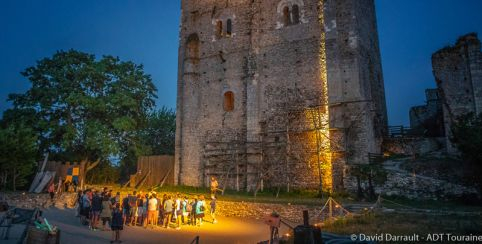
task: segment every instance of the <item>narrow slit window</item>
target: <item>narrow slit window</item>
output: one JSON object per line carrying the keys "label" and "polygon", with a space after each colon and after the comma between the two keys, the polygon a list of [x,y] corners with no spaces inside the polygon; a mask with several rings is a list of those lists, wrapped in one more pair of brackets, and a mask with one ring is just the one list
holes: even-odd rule
{"label": "narrow slit window", "polygon": [[230,19],[227,20],[226,32],[227,36],[231,36],[232,32],[232,20]]}
{"label": "narrow slit window", "polygon": [[230,112],[234,110],[234,93],[230,91],[229,91],[224,94],[224,109],[226,112]]}
{"label": "narrow slit window", "polygon": [[217,38],[218,38],[222,37],[223,29],[223,24],[221,20],[218,20],[216,23],[216,34]]}
{"label": "narrow slit window", "polygon": [[292,10],[292,23],[295,24],[299,24],[300,22],[300,13],[299,6],[297,5],[293,5]]}
{"label": "narrow slit window", "polygon": [[291,24],[291,17],[290,10],[288,6],[287,6],[283,8],[283,21],[285,26],[287,26]]}

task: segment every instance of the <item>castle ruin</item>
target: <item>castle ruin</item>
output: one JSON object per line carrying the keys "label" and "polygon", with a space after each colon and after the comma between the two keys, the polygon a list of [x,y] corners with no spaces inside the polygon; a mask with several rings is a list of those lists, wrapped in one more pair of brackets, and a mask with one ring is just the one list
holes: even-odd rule
{"label": "castle ruin", "polygon": [[476,33],[470,33],[459,38],[454,46],[450,46],[442,49],[433,54],[432,61],[433,71],[439,92],[442,98],[444,123],[448,153],[456,153],[456,149],[450,140],[452,124],[456,121],[459,116],[471,113],[477,115],[482,113],[482,62],[481,43]]}
{"label": "castle ruin", "polygon": [[177,184],[196,186],[208,186],[210,176],[216,176],[222,187],[251,191],[261,187],[314,188],[322,187],[327,191],[343,189],[348,165],[368,163],[369,153],[381,153],[382,139],[386,132],[387,120],[385,96],[377,29],[374,0],[182,0],[182,12],[180,34],[175,165],[175,180]]}

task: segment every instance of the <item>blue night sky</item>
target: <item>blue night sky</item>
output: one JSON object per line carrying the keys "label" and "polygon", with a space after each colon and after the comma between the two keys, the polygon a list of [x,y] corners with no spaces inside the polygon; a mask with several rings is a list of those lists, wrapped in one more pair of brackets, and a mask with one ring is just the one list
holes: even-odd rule
{"label": "blue night sky", "polygon": [[[43,57],[50,56],[57,50],[75,49],[100,56],[105,54],[118,56],[122,59],[144,64],[146,73],[151,74],[159,91],[157,105],[175,108],[176,96],[178,36],[180,13],[180,0],[81,0],[39,0],[35,1],[17,0],[0,0],[0,112],[11,106],[6,102],[7,94],[25,92],[29,87],[29,82],[18,73]],[[477,32],[482,34],[482,0],[376,0],[380,40],[384,72],[389,119],[390,125],[408,124],[408,111],[411,106],[425,103],[424,90],[435,86],[431,68],[431,53],[454,42],[459,36],[469,32]]]}

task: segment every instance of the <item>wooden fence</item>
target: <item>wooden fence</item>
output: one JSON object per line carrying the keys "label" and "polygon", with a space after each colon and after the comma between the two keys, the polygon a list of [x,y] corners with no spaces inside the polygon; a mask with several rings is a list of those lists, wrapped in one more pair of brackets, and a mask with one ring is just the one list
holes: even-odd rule
{"label": "wooden fence", "polygon": [[144,156],[138,158],[137,167],[137,173],[131,176],[130,185],[132,187],[151,187],[161,185],[162,183],[165,185],[174,185],[174,156],[164,155],[158,156]]}

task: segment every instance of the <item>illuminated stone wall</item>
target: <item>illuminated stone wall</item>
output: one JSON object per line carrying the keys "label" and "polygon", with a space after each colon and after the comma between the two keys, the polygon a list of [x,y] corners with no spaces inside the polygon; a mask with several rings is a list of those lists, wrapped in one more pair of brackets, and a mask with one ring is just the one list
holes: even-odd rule
{"label": "illuminated stone wall", "polygon": [[[316,188],[319,184],[319,171],[321,166],[325,190],[343,188],[346,163],[366,163],[368,152],[378,153],[386,120],[385,102],[373,0],[229,0],[225,1],[205,0],[183,0],[180,35],[176,149],[176,180],[179,184],[196,185],[207,185],[209,175],[215,175],[231,188],[254,189],[259,186],[262,178],[264,187]],[[234,92],[234,111],[224,111],[224,96],[225,92]],[[285,12],[291,12],[291,23],[286,23]],[[232,33],[227,32],[228,21],[232,23]],[[293,14],[297,5],[300,14]]]}

